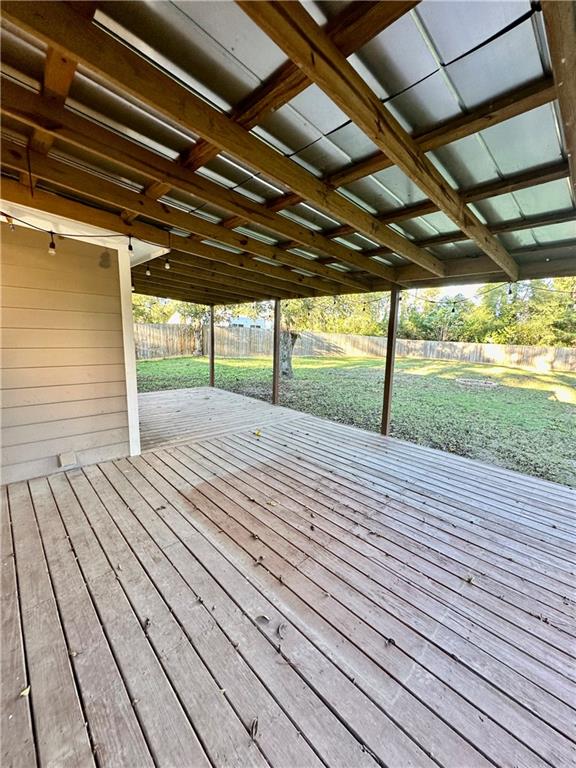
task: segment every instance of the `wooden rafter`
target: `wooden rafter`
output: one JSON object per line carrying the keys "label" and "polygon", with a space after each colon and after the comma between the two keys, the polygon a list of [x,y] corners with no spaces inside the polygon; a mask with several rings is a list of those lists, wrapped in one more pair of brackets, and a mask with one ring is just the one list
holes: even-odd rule
{"label": "wooden rafter", "polygon": [[[326,33],[344,56],[348,56],[355,52],[406,13],[418,4],[418,0],[398,0],[394,2],[365,2],[358,0],[345,7],[343,11],[328,22],[324,28]],[[282,65],[254,91],[233,108],[230,117],[245,129],[253,128],[268,114],[286,104],[309,86],[310,81],[306,74],[291,61],[287,61]],[[219,149],[209,142],[201,140],[181,158],[183,163],[196,170],[218,155]]]}
{"label": "wooden rafter", "polygon": [[[287,236],[296,236],[318,254],[330,253],[328,240],[286,219],[267,212],[263,206],[197,175],[180,169],[169,162],[108,130],[72,113],[45,104],[40,97],[7,80],[3,80],[2,99],[2,113],[32,126],[49,125],[52,133],[65,143],[93,151],[95,158],[116,159],[137,173],[161,178],[169,169],[183,176],[174,178],[174,185],[220,207],[250,216],[261,225]],[[461,192],[463,199],[469,203],[563,178],[568,175],[568,164],[561,162],[523,172],[472,187]],[[378,217],[387,224],[400,222],[437,211],[437,206],[429,200],[383,214]],[[357,283],[352,277],[347,277],[288,252],[281,261],[294,267],[306,267],[336,282],[344,281],[352,287]],[[222,254],[229,259],[236,258],[236,267],[254,268],[251,258]],[[348,226],[343,226],[325,233],[332,237],[348,235],[354,230]],[[334,261],[347,249],[334,242]],[[293,281],[304,280],[287,269],[284,279]],[[262,263],[259,269],[271,269]],[[320,242],[323,246],[314,248]],[[357,255],[360,264],[361,255]]]}
{"label": "wooden rafter", "polygon": [[[550,102],[556,98],[556,88],[551,78],[544,78],[513,91],[497,99],[486,103],[469,112],[450,119],[430,130],[416,132],[413,137],[423,151],[428,152],[474,134]],[[349,166],[328,176],[326,181],[335,187],[342,186],[369,175],[393,166],[393,162],[383,151]]]}
{"label": "wooden rafter", "polygon": [[[460,195],[466,204],[475,202],[565,178],[570,174],[567,162],[561,161],[556,163],[504,177],[467,188],[459,190]],[[437,212],[439,207],[431,201],[427,200],[401,208],[395,208],[376,217],[385,224],[399,223],[432,213]],[[330,230],[325,230],[325,236],[330,237],[345,237],[354,231],[347,224]],[[450,235],[442,236],[447,238],[444,242],[455,242],[467,238],[461,232]],[[330,263],[331,259],[326,256],[319,260],[323,263]],[[433,243],[419,241],[421,245],[429,245]],[[365,253],[374,253],[379,251],[364,250]],[[494,229],[489,225],[490,232],[495,233]],[[224,221],[223,226],[227,225],[229,221]],[[390,252],[381,249],[381,253]],[[505,221],[502,226],[506,225]]]}
{"label": "wooden rafter", "polygon": [[[41,126],[66,145],[92,154],[96,160],[100,159],[109,160],[161,184],[168,178],[170,188],[179,189],[240,217],[243,222],[251,221],[319,255],[326,255],[358,269],[365,269],[365,257],[354,251],[282,216],[277,216],[263,205],[251,200],[245,196],[227,189],[144,148],[125,138],[70,111],[52,107],[40,97],[2,77],[1,110],[4,115],[31,127]],[[375,262],[371,267],[371,273],[386,279],[391,279],[393,270]],[[353,278],[345,275],[331,274],[333,279],[348,285]],[[288,254],[284,261],[296,267]]]}
{"label": "wooden rafter", "polygon": [[245,0],[238,0],[240,6],[308,75],[364,132],[378,146],[419,186],[431,200],[513,280],[518,278],[518,267],[502,245],[464,203],[454,189],[448,184],[422,150],[380,101],[307,12],[299,3],[262,0],[256,4]]}
{"label": "wooden rafter", "polygon": [[[556,87],[550,78],[543,78],[534,83],[515,90],[496,100],[492,100],[470,112],[448,120],[431,130],[416,132],[413,137],[424,152],[439,148],[457,140],[469,136],[550,102],[556,98]],[[385,153],[379,152],[369,157],[347,166],[326,176],[324,180],[334,188],[340,187],[395,165]],[[289,193],[269,202],[269,210],[276,212],[297,204],[302,199],[293,193]],[[353,229],[346,224],[337,229],[339,235],[351,233]],[[431,202],[420,204],[429,206],[425,213],[437,211],[438,207]],[[236,226],[240,225],[244,220],[240,217],[229,221]],[[379,220],[390,223],[385,216],[378,216]]]}
{"label": "wooden rafter", "polygon": [[[25,155],[21,149],[8,141],[3,141],[1,153],[3,167],[21,172],[29,161],[36,176],[59,186],[70,192],[125,210],[138,211],[164,225],[193,232],[205,238],[224,243],[241,251],[297,268],[315,271],[317,276],[308,280],[330,281],[326,285],[335,287],[343,277],[342,283],[348,282],[350,287],[360,290],[367,288],[364,284],[352,278],[347,279],[342,273],[320,264],[316,266],[314,261],[284,251],[243,235],[230,231],[185,212],[172,208],[89,173],[56,160],[32,153]],[[231,260],[236,255],[194,240],[189,240],[189,247],[195,255],[216,260]],[[262,262],[243,259],[245,264],[258,271],[264,271]],[[294,281],[301,281],[303,276],[294,276]],[[286,279],[290,278],[287,270]],[[276,267],[269,268],[277,271]]]}
{"label": "wooden rafter", "polygon": [[[45,99],[53,105],[63,105],[69,93],[77,67],[77,60],[68,56],[57,47],[49,46],[46,51],[42,87],[42,93]],[[30,138],[30,147],[36,151],[47,154],[52,146],[55,137],[38,127]],[[96,9],[95,3],[91,2],[76,3],[76,11],[88,21],[92,18]]]}
{"label": "wooden rafter", "polygon": [[[162,248],[173,248],[183,253],[202,256],[212,262],[231,264],[267,275],[284,280],[288,274],[281,269],[258,261],[249,260],[244,256],[226,252],[218,248],[213,248],[181,236],[175,235],[151,225],[138,221],[131,223],[124,222],[119,215],[102,210],[38,189],[32,194],[30,190],[17,182],[6,178],[2,184],[2,196],[6,201],[25,206],[125,235],[129,235]],[[329,293],[354,293],[370,290],[370,285],[354,288],[332,283],[332,289],[327,281],[320,281],[321,291],[325,286]],[[305,286],[315,287],[319,284],[312,278],[295,274],[295,279]],[[383,281],[382,286],[389,287],[390,283]],[[271,296],[275,295],[271,289]]]}
{"label": "wooden rafter", "polygon": [[[526,217],[512,219],[488,225],[489,231],[493,234],[501,234],[530,229],[565,222],[576,221],[576,213],[573,208],[569,208]],[[417,244],[423,247],[429,247],[460,242],[468,239],[465,234],[458,231],[436,235],[428,238],[416,240]],[[376,249],[372,254],[386,257],[391,251],[380,249]]]}
{"label": "wooden rafter", "polygon": [[[214,262],[189,254],[183,254],[173,250],[170,254],[170,261],[176,271],[181,267],[190,267],[204,270],[209,269],[217,270],[218,274],[234,279],[239,278],[257,285],[263,285],[263,273],[254,271],[254,264],[251,269],[239,268],[237,264],[233,266],[222,262]],[[293,272],[288,272],[292,279],[286,280],[286,270],[270,267],[266,274],[271,276],[264,284],[271,285],[277,284],[280,288],[284,287],[296,291],[301,295],[307,295],[311,296],[334,293],[338,288],[337,284],[315,280],[313,284],[304,277]],[[262,266],[270,266],[257,262]]]}
{"label": "wooden rafter", "polygon": [[[144,195],[132,192],[117,184],[102,179],[94,174],[76,168],[60,161],[32,152],[27,155],[16,145],[8,141],[3,141],[1,152],[2,165],[19,171],[25,169],[28,163],[37,177],[57,184],[68,191],[135,213],[141,214],[162,224],[192,233],[204,239],[216,241],[245,252],[272,260],[280,261],[285,257],[285,252],[258,240],[225,228],[197,216],[160,203]],[[304,267],[308,262],[302,258],[298,262],[299,267]]]}
{"label": "wooden rafter", "polygon": [[216,293],[212,289],[200,288],[192,288],[181,291],[177,291],[163,284],[152,284],[147,281],[141,281],[135,280],[133,283],[135,292],[140,294],[177,300],[201,304],[210,305],[214,303],[222,305],[244,303],[251,299],[245,298],[241,298],[220,292]]}
{"label": "wooden rafter", "polygon": [[[420,0],[398,0],[394,3],[370,2],[363,0],[356,0],[326,24],[325,31],[342,53],[347,56],[356,51],[417,4]],[[254,127],[268,114],[287,103],[305,89],[310,83],[305,74],[290,60],[282,65],[256,89],[231,110],[230,116],[232,120],[247,129]],[[200,139],[192,147],[181,154],[180,159],[182,166],[196,170],[218,155],[219,148],[206,140]],[[160,197],[168,192],[171,188],[167,183],[152,183],[146,193],[155,197]]]}
{"label": "wooden rafter", "polygon": [[[216,292],[220,291],[246,299],[258,300],[273,296],[284,298],[297,298],[299,293],[262,286],[258,287],[251,283],[240,280],[234,282],[225,280],[216,272],[204,272],[200,270],[190,270],[189,274],[182,271],[165,270],[160,266],[151,265],[150,281],[180,289],[187,289],[191,287],[201,287],[211,289]],[[133,275],[141,277],[144,272],[140,267],[133,269]]]}
{"label": "wooden rafter", "polygon": [[[80,18],[64,3],[47,2],[39,4],[35,3],[4,2],[3,13],[6,18],[50,45],[58,45],[96,74],[183,128],[211,141],[229,154],[266,176],[291,189],[331,216],[352,226],[382,246],[389,247],[402,256],[438,275],[444,275],[443,263],[431,254],[418,248],[393,230],[380,224],[375,218],[335,192],[292,160],[281,155],[149,63],[93,25]],[[375,263],[367,260],[364,267],[369,272]],[[69,34],[72,27],[75,35]]]}
{"label": "wooden rafter", "polygon": [[[576,267],[576,240],[559,242],[545,246],[531,246],[513,250],[512,254],[519,263],[519,280],[545,277],[564,276],[574,274]],[[430,274],[415,265],[408,265],[398,268],[398,280],[404,285],[438,285],[455,284],[463,280],[468,282],[479,281],[507,280],[506,275],[487,256],[477,256],[450,260],[446,262],[446,277],[440,281],[436,279],[429,281]],[[377,284],[373,284],[373,289],[377,290]]]}
{"label": "wooden rafter", "polygon": [[187,261],[183,259],[176,261],[170,255],[169,262],[171,266],[169,270],[164,269],[165,257],[155,259],[133,268],[135,274],[145,274],[147,269],[151,272],[151,276],[160,276],[164,279],[173,280],[183,280],[190,284],[191,280],[198,280],[224,287],[233,291],[237,290],[248,293],[252,292],[255,297],[260,293],[268,294],[272,291],[275,295],[285,298],[294,298],[300,296],[313,296],[322,295],[322,292],[302,287],[297,287],[271,280],[259,281],[254,273],[254,279],[248,279],[238,273],[230,275],[217,263],[211,266],[208,262],[199,259],[195,261]]}
{"label": "wooden rafter", "polygon": [[[162,248],[173,248],[184,253],[194,254],[195,245],[189,239],[169,234],[165,231],[139,221],[127,225],[118,215],[82,204],[39,189],[33,193],[18,182],[10,179],[3,179],[2,194],[4,200],[42,212],[59,216],[121,234],[133,236]],[[446,276],[440,279],[414,264],[397,269],[397,279],[401,284],[420,285],[444,285],[459,282],[478,282],[479,276],[483,281],[506,280],[506,275],[487,257],[454,259],[446,263]],[[520,279],[527,279],[568,275],[576,273],[576,259],[572,255],[576,246],[574,242],[560,244],[557,248],[547,247],[528,251],[534,263],[520,267]],[[152,287],[147,278],[139,278],[135,283],[136,290],[148,294],[207,304],[216,303],[233,303],[237,300],[216,290],[193,293],[189,290],[186,294],[166,287],[161,283]],[[390,290],[391,283],[380,280],[374,280],[364,290],[373,291]],[[333,293],[354,293],[358,290],[338,286]],[[528,250],[523,249],[512,253],[523,256]],[[275,298],[271,290],[270,298]],[[233,258],[236,254],[227,254]]]}
{"label": "wooden rafter", "polygon": [[576,195],[576,4],[571,0],[543,0],[542,7],[557,92],[563,131],[566,143],[566,152],[570,169],[570,175],[574,195]]}
{"label": "wooden rafter", "polygon": [[[564,178],[568,175],[568,166],[566,162],[562,161],[542,167],[533,169],[469,187],[459,192],[466,203],[472,203],[546,183]],[[439,209],[432,201],[425,201],[403,208],[395,209],[378,217],[387,223],[398,223],[435,212]],[[347,234],[348,230],[340,229],[329,234],[333,236]]]}

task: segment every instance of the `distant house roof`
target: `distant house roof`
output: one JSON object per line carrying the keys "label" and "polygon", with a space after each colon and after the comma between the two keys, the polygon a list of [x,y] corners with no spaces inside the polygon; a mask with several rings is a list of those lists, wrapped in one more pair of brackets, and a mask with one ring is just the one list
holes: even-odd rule
{"label": "distant house roof", "polygon": [[576,69],[572,3],[487,2],[399,2],[238,3],[210,2],[3,3],[2,39],[3,197],[8,203],[66,216],[170,249],[168,265],[165,255],[132,269],[137,292],[213,304],[414,286],[576,274],[576,220],[574,176]]}

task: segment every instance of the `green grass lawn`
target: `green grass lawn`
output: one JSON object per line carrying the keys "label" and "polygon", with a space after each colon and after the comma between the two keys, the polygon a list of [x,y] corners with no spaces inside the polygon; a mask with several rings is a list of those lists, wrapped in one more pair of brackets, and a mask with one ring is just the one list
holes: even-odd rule
{"label": "green grass lawn", "polygon": [[[576,487],[576,373],[542,373],[492,365],[401,358],[397,360],[392,413],[392,433],[395,437],[473,458]],[[294,358],[294,380],[282,382],[281,404],[295,409],[370,430],[379,430],[384,370],[384,360],[360,358]],[[207,358],[185,357],[138,362],[139,391],[205,386],[208,382]],[[266,358],[218,359],[216,367],[216,385],[222,388],[269,401],[271,386],[271,360]]]}

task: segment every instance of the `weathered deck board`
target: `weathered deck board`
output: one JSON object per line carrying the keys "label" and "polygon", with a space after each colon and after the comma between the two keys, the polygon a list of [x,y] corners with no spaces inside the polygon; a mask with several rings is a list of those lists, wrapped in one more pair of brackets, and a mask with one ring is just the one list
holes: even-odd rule
{"label": "weathered deck board", "polygon": [[0,710],[1,714],[0,739],[0,764],[17,768],[25,768],[35,763],[35,747],[32,725],[29,696],[24,695],[28,686],[21,622],[15,563],[15,556],[13,546],[6,488],[1,488],[1,535],[0,539],[2,572],[1,577],[1,636],[2,640],[0,648]]}
{"label": "weathered deck board", "polygon": [[[219,390],[202,389],[147,394],[141,416],[145,454],[3,488],[2,553],[2,760],[7,765],[59,764],[116,766],[181,765],[251,768],[389,767],[570,766],[576,759],[574,736],[576,688],[573,560],[576,495],[567,488],[335,424]],[[30,697],[18,696],[30,679]]]}
{"label": "weathered deck board", "polygon": [[278,407],[272,410],[268,404],[259,400],[239,397],[222,391],[206,387],[194,389],[172,390],[139,394],[139,406],[141,425],[141,436],[142,450],[160,447],[188,440],[210,439],[217,435],[222,435],[250,429],[254,429],[280,421],[298,418],[302,415],[290,409]]}

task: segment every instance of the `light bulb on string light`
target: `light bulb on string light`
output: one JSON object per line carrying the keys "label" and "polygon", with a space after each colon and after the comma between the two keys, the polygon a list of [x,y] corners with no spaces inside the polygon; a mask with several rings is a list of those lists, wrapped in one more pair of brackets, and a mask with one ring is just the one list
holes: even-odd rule
{"label": "light bulb on string light", "polygon": [[165,259],[164,267],[167,271],[168,270],[171,268],[170,262],[168,258]]}
{"label": "light bulb on string light", "polygon": [[133,252],[134,250],[132,243],[132,236],[130,235],[128,235],[128,250],[129,252]]}
{"label": "light bulb on string light", "polygon": [[48,255],[52,257],[56,255],[56,246],[53,232],[50,232],[50,240],[48,250]]}
{"label": "light bulb on string light", "polygon": [[146,278],[151,276],[151,272],[149,267],[147,267],[145,271]]}
{"label": "light bulb on string light", "polygon": [[134,294],[135,290],[135,287],[133,283],[132,282],[131,288],[131,290]]}

